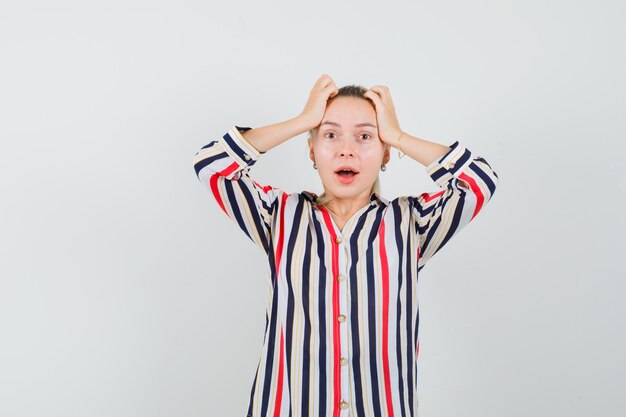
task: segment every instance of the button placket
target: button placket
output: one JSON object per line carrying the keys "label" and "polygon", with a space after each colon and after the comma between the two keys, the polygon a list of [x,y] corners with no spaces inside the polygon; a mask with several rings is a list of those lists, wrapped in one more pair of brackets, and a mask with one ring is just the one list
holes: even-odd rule
{"label": "button placket", "polygon": [[339,323],[340,335],[340,359],[339,363],[340,367],[341,383],[341,397],[339,405],[340,410],[347,412],[350,407],[348,400],[350,397],[350,389],[348,347],[348,314],[347,271],[347,255],[345,250],[346,242],[345,238],[341,235],[337,235],[336,240],[338,247],[338,274],[336,278],[339,283],[339,314],[337,319]]}

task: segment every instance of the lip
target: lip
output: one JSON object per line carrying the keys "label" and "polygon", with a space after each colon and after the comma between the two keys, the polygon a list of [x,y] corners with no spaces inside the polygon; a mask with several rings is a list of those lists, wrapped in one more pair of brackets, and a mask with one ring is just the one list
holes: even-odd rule
{"label": "lip", "polygon": [[336,172],[343,170],[349,170],[354,172],[358,174],[360,172],[358,171],[352,167],[348,165],[346,165],[338,167],[335,171]]}
{"label": "lip", "polygon": [[355,179],[357,175],[360,175],[357,173],[355,174],[350,177],[344,177],[340,175],[337,173],[335,173],[336,178],[342,183],[345,184],[351,184]]}

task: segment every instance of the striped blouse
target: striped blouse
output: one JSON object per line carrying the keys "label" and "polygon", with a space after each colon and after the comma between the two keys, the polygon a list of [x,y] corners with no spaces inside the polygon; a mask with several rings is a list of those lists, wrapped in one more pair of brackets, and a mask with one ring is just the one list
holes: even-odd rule
{"label": "striped blouse", "polygon": [[221,137],[202,147],[193,158],[195,172],[222,210],[267,255],[269,267],[267,278],[268,294],[263,345],[250,393],[247,416],[252,417],[314,417],[417,416],[417,360],[419,351],[417,286],[418,274],[428,260],[477,215],[494,194],[498,178],[485,159],[475,155],[456,140],[450,150],[425,168],[427,173],[442,189],[436,192],[398,197],[391,202],[374,192],[369,203],[357,211],[340,230],[325,207],[316,205],[316,194],[308,191],[289,193],[269,185],[261,185],[249,175],[249,170],[264,152],[259,152],[240,133],[252,128],[234,126]]}

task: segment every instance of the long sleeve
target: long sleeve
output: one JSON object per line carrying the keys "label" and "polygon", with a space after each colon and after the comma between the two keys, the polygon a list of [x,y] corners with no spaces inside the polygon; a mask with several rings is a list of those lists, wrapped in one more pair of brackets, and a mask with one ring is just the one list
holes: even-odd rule
{"label": "long sleeve", "polygon": [[240,134],[252,128],[234,126],[220,138],[211,142],[204,146],[198,151],[193,159],[194,169],[199,180],[209,191],[221,209],[230,219],[234,220],[250,239],[267,253],[270,249],[271,242],[270,235],[274,214],[284,193],[283,191],[268,185],[261,185],[249,176],[248,171],[265,152],[260,152]]}
{"label": "long sleeve", "polygon": [[411,208],[411,219],[416,225],[419,253],[418,270],[457,233],[474,219],[494,194],[499,177],[483,157],[473,155],[471,151],[457,141],[450,145],[449,151],[426,167],[426,171],[436,184],[444,190],[430,193],[424,193],[416,197],[409,197]]}

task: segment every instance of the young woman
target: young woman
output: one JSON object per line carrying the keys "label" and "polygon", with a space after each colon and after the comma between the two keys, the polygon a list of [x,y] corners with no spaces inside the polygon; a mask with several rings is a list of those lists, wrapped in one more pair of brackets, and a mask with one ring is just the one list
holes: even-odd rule
{"label": "young woman", "polygon": [[[268,257],[270,288],[263,346],[250,394],[247,417],[417,416],[417,359],[419,350],[417,276],[428,260],[477,215],[494,194],[498,177],[486,160],[456,141],[448,147],[409,135],[400,128],[388,87],[376,85],[368,90],[357,85],[338,88],[326,73],[314,84],[303,111],[296,117],[281,123],[255,128],[234,126],[223,135],[200,149],[193,159],[195,172],[221,208]],[[289,193],[270,185],[261,185],[249,175],[249,170],[264,153],[283,142],[308,130],[309,155],[325,189],[319,197],[312,192]],[[442,188],[439,192],[401,196],[389,202],[378,193],[378,177],[389,161],[391,146],[425,166],[427,174]]]}

